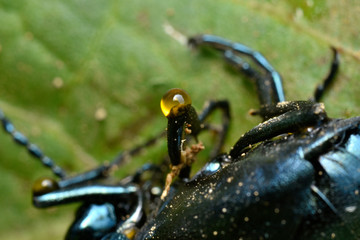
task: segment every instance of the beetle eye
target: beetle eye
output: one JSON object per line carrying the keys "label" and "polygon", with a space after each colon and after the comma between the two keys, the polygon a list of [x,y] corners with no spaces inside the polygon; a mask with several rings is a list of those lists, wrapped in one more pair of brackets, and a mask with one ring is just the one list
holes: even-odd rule
{"label": "beetle eye", "polygon": [[33,195],[36,196],[42,195],[53,191],[59,189],[58,183],[53,179],[49,178],[41,178],[36,181],[35,182],[32,189]]}
{"label": "beetle eye", "polygon": [[161,109],[163,113],[166,117],[168,116],[172,108],[191,104],[191,99],[188,93],[181,89],[175,88],[171,89],[162,97],[161,102]]}

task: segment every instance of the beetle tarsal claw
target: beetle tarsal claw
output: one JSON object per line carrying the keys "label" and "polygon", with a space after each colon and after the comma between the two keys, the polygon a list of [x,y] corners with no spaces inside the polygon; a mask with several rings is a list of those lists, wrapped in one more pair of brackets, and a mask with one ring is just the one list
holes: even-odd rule
{"label": "beetle tarsal claw", "polygon": [[171,171],[167,174],[165,184],[165,186],[161,196],[161,200],[164,200],[167,195],[168,195],[170,188],[172,182],[175,177],[179,175],[181,170],[185,167],[187,166],[191,166],[195,161],[196,160],[196,156],[201,150],[205,149],[205,148],[202,142],[198,142],[200,143],[194,144],[190,147],[186,147],[186,149],[182,151],[181,152],[181,163],[175,166],[171,166]]}

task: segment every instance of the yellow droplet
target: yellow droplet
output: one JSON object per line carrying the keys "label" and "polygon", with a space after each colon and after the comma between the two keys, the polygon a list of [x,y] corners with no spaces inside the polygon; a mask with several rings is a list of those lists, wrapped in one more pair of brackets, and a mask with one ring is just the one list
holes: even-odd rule
{"label": "yellow droplet", "polygon": [[58,183],[53,179],[49,178],[41,178],[36,181],[35,182],[32,189],[33,195],[37,196],[45,194],[53,191],[59,189]]}
{"label": "yellow droplet", "polygon": [[161,109],[164,115],[167,117],[173,108],[187,105],[191,104],[191,99],[188,93],[181,89],[175,88],[171,89],[162,97],[160,105],[161,105]]}

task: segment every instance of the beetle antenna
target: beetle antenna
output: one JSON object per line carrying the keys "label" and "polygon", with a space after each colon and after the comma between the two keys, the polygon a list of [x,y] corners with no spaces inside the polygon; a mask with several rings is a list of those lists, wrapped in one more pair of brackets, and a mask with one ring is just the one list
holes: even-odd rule
{"label": "beetle antenna", "polygon": [[1,109],[0,110],[0,120],[5,131],[7,133],[12,136],[13,140],[18,144],[26,148],[30,154],[31,155],[39,160],[45,167],[50,168],[54,175],[55,175],[63,179],[67,176],[64,170],[60,167],[54,163],[54,162],[50,157],[46,156],[38,146],[30,142],[29,142],[28,138],[24,136],[21,132],[17,131],[14,126],[10,121],[5,115]]}

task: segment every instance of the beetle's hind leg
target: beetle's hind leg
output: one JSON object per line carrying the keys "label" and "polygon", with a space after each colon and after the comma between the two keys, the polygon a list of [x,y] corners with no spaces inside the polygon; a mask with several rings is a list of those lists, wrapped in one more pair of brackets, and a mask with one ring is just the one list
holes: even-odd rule
{"label": "beetle's hind leg", "polygon": [[335,78],[339,68],[339,55],[338,51],[334,48],[332,46],[333,55],[333,59],[331,63],[330,70],[328,74],[323,81],[323,82],[318,85],[315,90],[314,95],[311,99],[311,100],[318,103],[323,96],[324,92],[328,89],[329,85],[333,82]]}
{"label": "beetle's hind leg", "polygon": [[224,52],[224,57],[227,62],[238,71],[244,74],[255,83],[256,89],[258,95],[259,101],[261,106],[276,103],[278,102],[278,97],[274,97],[275,94],[274,89],[272,86],[272,80],[271,76],[267,74],[263,75],[251,67],[250,64],[245,61],[239,56],[232,51],[228,50]]}
{"label": "beetle's hind leg", "polygon": [[[267,105],[285,101],[281,78],[280,74],[276,71],[262,54],[246,46],[239,43],[234,43],[220,37],[211,35],[199,35],[189,39],[189,45],[193,47],[207,46],[213,48],[222,52],[227,62],[236,67],[241,72],[247,76],[255,80],[256,85],[261,106],[262,105]],[[247,56],[260,68],[261,72],[255,70],[250,64],[243,60],[243,56]]]}

